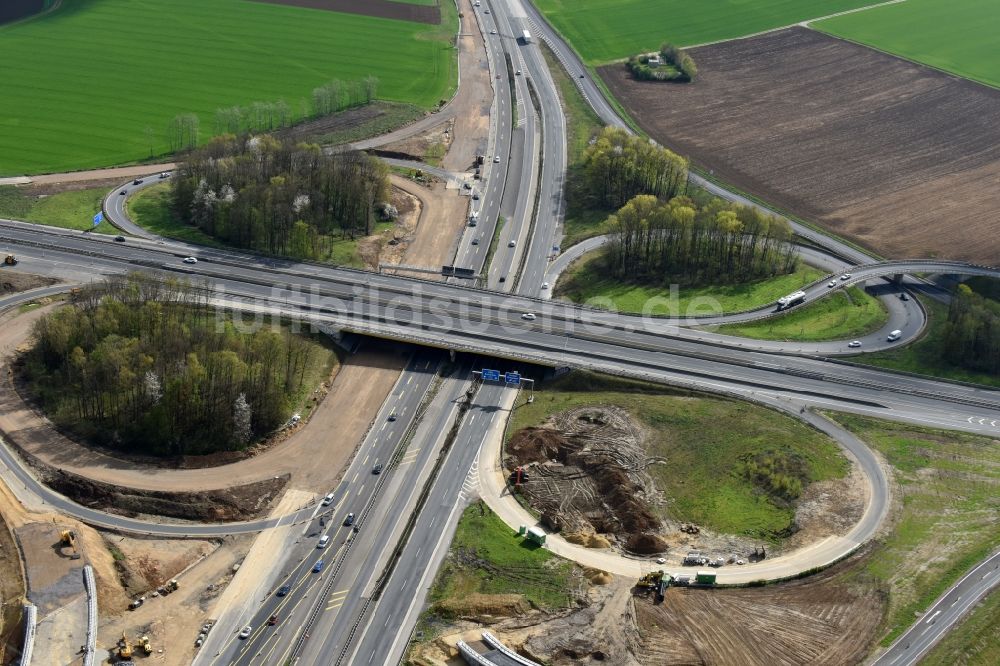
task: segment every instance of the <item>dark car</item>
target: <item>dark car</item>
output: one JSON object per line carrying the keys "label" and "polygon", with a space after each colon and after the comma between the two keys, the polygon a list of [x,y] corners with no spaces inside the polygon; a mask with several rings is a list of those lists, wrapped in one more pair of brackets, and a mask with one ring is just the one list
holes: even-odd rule
{"label": "dark car", "polygon": [[136,179],[133,181],[133,185],[138,185],[142,183],[144,181],[141,179]]}
{"label": "dark car", "polygon": [[127,190],[121,190],[119,194],[121,195],[125,195],[127,194]]}
{"label": "dark car", "polygon": [[381,474],[381,473],[383,469],[383,465],[380,463],[374,466],[372,470],[372,473],[376,475]]}
{"label": "dark car", "polygon": [[272,614],[267,621],[267,625],[270,626],[274,626],[278,623],[279,617],[277,614]]}
{"label": "dark car", "polygon": [[282,585],[277,592],[277,597],[283,597],[287,595],[291,590],[290,585]]}
{"label": "dark car", "polygon": [[393,422],[397,420],[397,414],[393,411],[388,417],[388,422]]}
{"label": "dark car", "polygon": [[353,513],[349,513],[346,518],[344,522],[344,526],[349,526],[353,525],[355,519],[355,515]]}
{"label": "dark car", "polygon": [[124,242],[127,240],[126,239],[124,236],[120,235],[117,236],[116,236],[114,240],[117,242]]}
{"label": "dark car", "polygon": [[904,301],[908,301],[909,300],[909,296],[905,293],[901,293],[899,296],[900,300]]}
{"label": "dark car", "polygon": [[324,564],[324,560],[320,560],[315,563],[315,564],[312,570],[313,573],[318,573],[322,571]]}

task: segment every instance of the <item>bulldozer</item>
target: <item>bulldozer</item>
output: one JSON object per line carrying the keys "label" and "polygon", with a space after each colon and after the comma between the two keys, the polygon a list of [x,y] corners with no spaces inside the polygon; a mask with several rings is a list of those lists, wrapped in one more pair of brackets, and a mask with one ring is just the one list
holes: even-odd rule
{"label": "bulldozer", "polygon": [[81,556],[77,550],[76,541],[76,533],[72,530],[64,530],[60,533],[61,539],[61,545],[68,547],[73,551],[69,558],[75,560],[80,559]]}
{"label": "bulldozer", "polygon": [[17,258],[12,254],[8,254],[5,256],[4,263],[6,265],[13,266],[17,264],[18,262]]}
{"label": "bulldozer", "polygon": [[139,640],[139,644],[143,652],[146,656],[150,656],[152,654],[153,650],[148,636],[143,635]]}
{"label": "bulldozer", "polygon": [[131,644],[128,640],[124,632],[123,632],[121,637],[118,641],[117,648],[117,658],[121,661],[131,660],[133,655],[133,648]]}

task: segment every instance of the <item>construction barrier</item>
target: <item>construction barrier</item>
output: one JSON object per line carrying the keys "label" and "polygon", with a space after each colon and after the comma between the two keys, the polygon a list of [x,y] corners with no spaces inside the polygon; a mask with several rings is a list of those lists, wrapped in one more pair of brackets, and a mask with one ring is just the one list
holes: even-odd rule
{"label": "construction barrier", "polygon": [[96,654],[96,634],[98,621],[97,612],[97,594],[92,567],[89,564],[84,566],[83,572],[84,582],[87,594],[88,612],[88,621],[84,660],[84,666],[93,666]]}
{"label": "construction barrier", "polygon": [[36,630],[37,620],[37,607],[30,602],[25,604],[24,609],[25,632],[24,637],[24,645],[20,662],[20,666],[28,666],[31,661]]}

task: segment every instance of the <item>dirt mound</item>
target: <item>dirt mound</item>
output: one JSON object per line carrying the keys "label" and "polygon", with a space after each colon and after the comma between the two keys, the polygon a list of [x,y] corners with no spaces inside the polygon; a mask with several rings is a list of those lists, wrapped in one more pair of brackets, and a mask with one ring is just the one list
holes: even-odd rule
{"label": "dirt mound", "polygon": [[609,548],[611,544],[608,539],[598,534],[590,532],[564,532],[562,535],[566,541],[589,548]]}
{"label": "dirt mound", "polygon": [[625,547],[629,551],[640,554],[655,554],[663,552],[667,550],[668,546],[664,539],[654,534],[640,533],[634,533],[628,538]]}
{"label": "dirt mound", "polygon": [[596,569],[588,567],[584,567],[584,575],[589,582],[593,585],[607,585],[611,583],[614,578],[612,574]]}
{"label": "dirt mound", "polygon": [[448,598],[435,604],[437,610],[444,616],[471,619],[486,617],[512,617],[524,615],[532,609],[522,594],[490,594],[474,593],[458,598]]}
{"label": "dirt mound", "polygon": [[148,491],[100,483],[32,461],[42,481],[54,490],[85,506],[125,516],[148,514],[198,521],[219,522],[246,520],[261,516],[288,483],[289,475],[235,487],[202,492],[176,492]]}
{"label": "dirt mound", "polygon": [[20,292],[41,287],[49,286],[60,282],[55,279],[17,272],[5,269],[0,272],[0,294],[7,294]]}
{"label": "dirt mound", "polygon": [[[506,448],[508,469],[523,466],[529,468],[529,481],[522,485],[521,492],[541,514],[541,522],[549,530],[570,532],[577,543],[591,547],[606,547],[611,543],[604,536],[592,542],[589,535],[614,534],[627,549],[633,538],[657,531],[662,525],[650,507],[662,500],[646,470],[649,465],[665,461],[647,457],[642,444],[645,434],[624,409],[613,407],[584,407],[570,410],[553,416],[543,427],[526,428],[514,434]],[[644,549],[636,552],[661,552],[667,545],[650,550],[655,545],[647,539],[638,539]]]}

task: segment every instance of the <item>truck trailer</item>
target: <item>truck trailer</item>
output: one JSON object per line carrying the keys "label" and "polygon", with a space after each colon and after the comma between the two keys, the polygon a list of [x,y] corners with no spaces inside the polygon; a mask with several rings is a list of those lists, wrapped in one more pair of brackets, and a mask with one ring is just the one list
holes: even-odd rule
{"label": "truck trailer", "polygon": [[522,39],[524,44],[529,44],[533,41],[532,40],[530,32],[526,29],[522,31]]}

